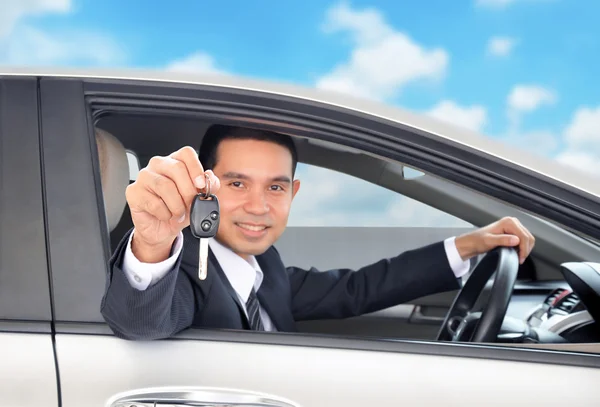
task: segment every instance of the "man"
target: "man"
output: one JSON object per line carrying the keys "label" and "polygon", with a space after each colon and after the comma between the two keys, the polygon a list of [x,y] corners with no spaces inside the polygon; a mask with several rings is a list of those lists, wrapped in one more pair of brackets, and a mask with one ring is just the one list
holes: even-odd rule
{"label": "man", "polygon": [[[274,245],[285,229],[292,202],[300,187],[300,181],[294,178],[298,158],[291,137],[263,131],[215,125],[208,130],[202,142],[199,158],[192,148],[185,147],[165,157],[153,157],[126,192],[134,227],[122,240],[111,259],[106,291],[101,308],[104,318],[117,336],[128,339],[145,340],[167,338],[189,327],[291,331],[295,331],[295,321],[328,318],[345,318],[379,310],[423,296],[459,288],[458,278],[467,272],[469,259],[499,246],[518,246],[521,263],[533,249],[534,237],[514,218],[505,218],[473,232],[382,260],[358,270],[338,269],[323,272],[284,266]],[[220,224],[216,237],[210,241],[208,272],[206,280],[198,279],[198,239],[193,237],[188,226],[191,204],[198,192],[206,188],[205,173],[220,204]]]}

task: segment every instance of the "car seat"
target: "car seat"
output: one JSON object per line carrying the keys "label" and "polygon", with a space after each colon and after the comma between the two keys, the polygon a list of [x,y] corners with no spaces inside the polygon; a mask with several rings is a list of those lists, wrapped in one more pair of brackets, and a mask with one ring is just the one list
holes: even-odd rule
{"label": "car seat", "polygon": [[129,171],[129,167],[126,150],[121,142],[114,136],[108,132],[99,128],[95,128],[95,134],[99,161],[102,189],[103,194],[107,225],[110,234],[111,248],[113,251],[126,232],[131,228],[132,224],[130,216],[124,217],[127,207],[125,192],[130,180]]}

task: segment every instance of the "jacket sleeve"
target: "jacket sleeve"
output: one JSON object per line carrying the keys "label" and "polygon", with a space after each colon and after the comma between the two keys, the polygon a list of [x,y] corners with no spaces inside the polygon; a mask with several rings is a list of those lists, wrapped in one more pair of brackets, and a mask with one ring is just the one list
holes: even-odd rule
{"label": "jacket sleeve", "polygon": [[136,340],[150,340],[167,338],[189,327],[192,323],[196,308],[192,284],[187,273],[182,271],[185,246],[181,251],[173,269],[153,285],[142,291],[131,286],[122,268],[123,258],[130,231],[121,241],[109,262],[108,272],[105,292],[101,304],[101,314],[115,335],[123,339]]}
{"label": "jacket sleeve", "polygon": [[351,317],[380,310],[431,294],[458,289],[460,285],[452,270],[445,253],[443,242],[438,242],[421,248],[404,252],[395,257],[384,259],[356,270],[343,268],[321,271],[314,268],[307,270],[296,267],[287,267],[292,297],[292,310],[295,320],[330,319]]}

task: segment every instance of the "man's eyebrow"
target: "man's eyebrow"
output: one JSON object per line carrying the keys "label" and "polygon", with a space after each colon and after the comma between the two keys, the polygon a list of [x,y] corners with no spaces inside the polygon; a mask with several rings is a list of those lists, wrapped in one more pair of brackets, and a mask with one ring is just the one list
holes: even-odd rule
{"label": "man's eyebrow", "polygon": [[291,179],[287,176],[277,176],[279,177],[274,177],[273,180],[275,182],[281,182],[290,184],[291,183]]}
{"label": "man's eyebrow", "polygon": [[[250,177],[244,174],[235,172],[227,172],[221,176],[221,178],[226,179],[246,179],[244,180],[250,179]],[[273,182],[281,182],[291,184],[291,179],[287,176],[281,175],[283,176],[277,176],[273,178],[272,179]]]}
{"label": "man's eyebrow", "polygon": [[224,174],[223,174],[221,178],[228,179],[248,179],[250,178],[246,175],[240,173],[232,172],[228,172]]}

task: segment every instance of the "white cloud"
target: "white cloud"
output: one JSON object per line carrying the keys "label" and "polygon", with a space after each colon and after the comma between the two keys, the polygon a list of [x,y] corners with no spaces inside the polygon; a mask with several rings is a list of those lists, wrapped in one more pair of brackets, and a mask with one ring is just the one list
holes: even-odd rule
{"label": "white cloud", "polygon": [[556,103],[557,99],[557,94],[553,91],[537,85],[518,85],[513,88],[508,97],[508,104],[509,108],[515,111],[530,112],[535,110],[543,105],[550,105]]}
{"label": "white cloud", "polygon": [[348,6],[346,2],[341,2],[336,5],[328,9],[325,22],[323,26],[325,32],[334,33],[341,31],[348,31],[351,35],[354,41],[360,45],[365,45],[378,42],[383,38],[393,35],[396,32],[385,22],[383,17],[377,9],[371,8],[366,8],[360,11],[354,10]]}
{"label": "white cloud", "polygon": [[[470,224],[429,206],[366,181],[344,174],[318,167],[299,164],[298,171],[298,177],[301,181],[301,188],[293,202],[288,223],[289,226],[372,226],[387,227],[470,227]],[[369,204],[365,204],[365,196],[368,197]]]}
{"label": "white cloud", "polygon": [[600,105],[594,108],[592,107],[582,107],[575,111],[571,121],[565,129],[564,136],[566,148],[555,158],[560,162],[591,174],[600,176]]}
{"label": "white cloud", "polygon": [[600,176],[600,155],[584,151],[571,150],[567,150],[556,156],[556,160],[564,164],[586,173]]}
{"label": "white cloud", "polygon": [[482,131],[487,121],[487,111],[485,107],[479,105],[463,106],[458,105],[456,102],[449,100],[443,100],[425,113],[446,122],[475,131]]}
{"label": "white cloud", "polygon": [[0,62],[12,65],[96,65],[104,66],[116,64],[125,60],[127,54],[116,41],[104,34],[78,30],[73,32],[67,30],[56,33],[45,32],[29,27],[22,27],[17,29],[8,37],[6,42],[0,45]]}
{"label": "white cloud", "polygon": [[72,0],[21,0],[17,1],[5,1],[0,12],[0,64],[7,65],[43,65],[47,66],[58,65],[74,66],[79,65],[98,65],[102,66],[118,64],[125,61],[127,55],[119,43],[108,35],[83,29],[70,29],[64,26],[58,29],[50,30],[43,30],[26,23],[27,17],[35,17],[50,14],[66,14],[72,11]]}
{"label": "white cloud", "polygon": [[521,84],[513,87],[507,98],[507,113],[510,124],[509,134],[517,134],[519,131],[521,118],[525,114],[533,112],[543,106],[547,106],[555,104],[558,100],[558,96],[555,91],[543,87],[538,85],[528,84]]}
{"label": "white cloud", "polygon": [[329,33],[343,32],[350,34],[354,45],[349,59],[333,68],[330,72],[319,78],[316,84],[318,88],[346,93],[359,97],[373,99],[385,99],[395,96],[410,82],[422,80],[438,81],[444,77],[449,59],[448,53],[440,48],[426,48],[418,44],[405,34],[397,31],[388,25],[379,11],[372,9],[354,10],[344,3],[340,3],[328,11],[324,30]]}
{"label": "white cloud", "polygon": [[504,57],[508,56],[512,51],[517,44],[517,40],[513,38],[507,37],[493,37],[488,41],[487,48],[487,52],[493,56]]}
{"label": "white cloud", "polygon": [[9,35],[17,25],[18,21],[27,16],[34,16],[49,13],[66,13],[70,11],[72,4],[71,0],[7,0],[2,2],[0,16],[0,39]]}
{"label": "white cloud", "polygon": [[217,66],[213,57],[207,53],[201,52],[196,52],[182,59],[176,60],[167,65],[167,70],[178,72],[206,73],[215,74],[223,73],[224,71]]}
{"label": "white cloud", "polygon": [[560,138],[558,132],[547,129],[523,130],[521,126],[522,117],[526,114],[531,113],[544,106],[550,106],[556,104],[558,100],[558,95],[554,90],[546,88],[542,86],[533,84],[521,84],[513,87],[507,97],[507,113],[509,121],[509,125],[507,131],[503,134],[498,135],[497,138],[520,149],[528,151],[533,154],[546,156],[554,154],[558,150]]}
{"label": "white cloud", "polygon": [[522,131],[520,127],[520,116],[526,113],[534,111],[544,105],[551,105],[557,102],[558,97],[555,92],[539,86],[529,85],[530,86],[521,85],[515,87],[509,96],[508,101],[509,119],[511,119],[511,126],[506,134],[497,136],[501,140],[533,154],[549,156],[561,163],[594,175],[600,175],[600,105],[596,107],[581,107],[575,111],[569,123],[562,132],[546,130]]}
{"label": "white cloud", "polygon": [[578,109],[575,113],[571,122],[565,130],[565,136],[568,143],[573,146],[596,146],[600,154],[600,105],[594,109],[594,108],[585,107]]}

